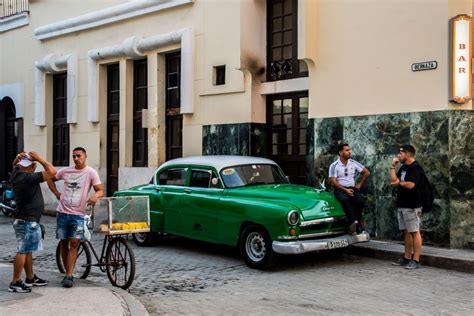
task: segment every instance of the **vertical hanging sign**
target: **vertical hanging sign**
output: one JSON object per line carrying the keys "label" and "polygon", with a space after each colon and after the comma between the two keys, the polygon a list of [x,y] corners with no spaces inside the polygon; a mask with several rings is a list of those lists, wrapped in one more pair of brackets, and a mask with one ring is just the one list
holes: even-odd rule
{"label": "vertical hanging sign", "polygon": [[465,15],[458,15],[452,19],[451,31],[452,43],[452,61],[451,96],[451,100],[461,104],[471,100],[472,96],[472,17]]}

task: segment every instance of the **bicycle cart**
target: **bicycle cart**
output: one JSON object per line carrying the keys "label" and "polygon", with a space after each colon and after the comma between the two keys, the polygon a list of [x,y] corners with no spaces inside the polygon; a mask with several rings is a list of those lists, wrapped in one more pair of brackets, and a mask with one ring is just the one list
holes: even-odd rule
{"label": "bicycle cart", "polygon": [[[135,259],[133,251],[130,246],[125,237],[129,234],[142,233],[150,232],[149,203],[148,196],[128,196],[126,197],[112,197],[99,199],[92,211],[92,216],[86,216],[85,221],[89,229],[92,228],[94,233],[102,233],[104,237],[100,256],[89,239],[84,239],[79,246],[74,275],[82,279],[86,279],[90,272],[92,266],[96,266],[103,272],[107,272],[108,278],[113,286],[119,287],[123,289],[128,289],[133,282],[135,274]],[[65,273],[65,267],[62,260],[60,243],[59,241],[56,251],[56,261],[58,268],[61,273]],[[92,264],[92,255],[96,258],[96,263]]]}

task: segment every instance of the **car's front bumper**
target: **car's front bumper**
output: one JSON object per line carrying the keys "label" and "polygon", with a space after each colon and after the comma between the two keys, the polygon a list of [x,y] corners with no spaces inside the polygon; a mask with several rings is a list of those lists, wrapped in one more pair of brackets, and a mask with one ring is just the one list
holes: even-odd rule
{"label": "car's front bumper", "polygon": [[300,254],[309,252],[333,249],[346,247],[352,244],[362,242],[368,242],[370,238],[369,234],[365,232],[357,235],[350,235],[348,234],[336,237],[323,239],[302,240],[294,241],[283,242],[279,241],[273,241],[272,247],[274,252],[281,254]]}

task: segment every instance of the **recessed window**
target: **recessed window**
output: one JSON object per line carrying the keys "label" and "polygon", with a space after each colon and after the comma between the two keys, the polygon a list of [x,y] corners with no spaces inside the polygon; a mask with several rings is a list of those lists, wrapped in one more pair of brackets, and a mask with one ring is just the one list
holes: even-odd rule
{"label": "recessed window", "polygon": [[215,66],[214,69],[214,85],[224,85],[225,83],[225,70],[226,66],[224,65],[220,65],[222,66]]}
{"label": "recessed window", "polygon": [[297,58],[298,53],[297,46],[297,29],[298,19],[297,15],[298,9],[298,0],[267,0],[267,76],[267,80],[274,81],[308,76],[308,70],[305,62]]}
{"label": "recessed window", "polygon": [[53,164],[56,166],[69,166],[69,125],[67,122],[67,73],[62,73],[53,75]]}
{"label": "recessed window", "polygon": [[142,119],[142,110],[147,109],[147,59],[134,60],[133,102],[133,167],[143,167],[147,166],[148,160],[148,150],[147,129],[143,128]]}

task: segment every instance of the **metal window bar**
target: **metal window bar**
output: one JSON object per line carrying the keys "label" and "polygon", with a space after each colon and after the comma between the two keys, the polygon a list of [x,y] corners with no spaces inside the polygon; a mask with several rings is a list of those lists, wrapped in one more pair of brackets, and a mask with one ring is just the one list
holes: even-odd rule
{"label": "metal window bar", "polygon": [[25,12],[29,12],[29,1],[27,0],[0,0],[0,19],[4,18]]}

